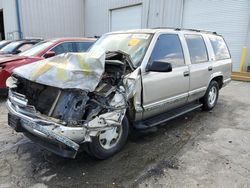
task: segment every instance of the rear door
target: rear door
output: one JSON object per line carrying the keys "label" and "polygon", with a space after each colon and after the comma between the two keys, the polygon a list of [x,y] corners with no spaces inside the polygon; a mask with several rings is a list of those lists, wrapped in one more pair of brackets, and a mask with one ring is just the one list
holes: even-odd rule
{"label": "rear door", "polygon": [[199,34],[185,34],[184,37],[185,37],[189,53],[189,60],[192,64],[189,64],[190,76],[190,84],[189,99],[188,97],[189,102],[200,98],[205,94],[207,87],[207,85],[210,79],[213,69],[211,60],[209,59],[208,52],[203,36]]}
{"label": "rear door", "polygon": [[189,86],[189,73],[188,67],[185,63],[182,46],[178,34],[161,34],[158,38],[155,45],[150,58],[148,64],[154,63],[154,61],[158,60],[165,61],[172,64],[173,69],[172,72],[147,72],[143,73],[142,77],[143,87],[143,106],[144,110],[143,119],[146,119],[153,116],[182,105],[187,102]]}

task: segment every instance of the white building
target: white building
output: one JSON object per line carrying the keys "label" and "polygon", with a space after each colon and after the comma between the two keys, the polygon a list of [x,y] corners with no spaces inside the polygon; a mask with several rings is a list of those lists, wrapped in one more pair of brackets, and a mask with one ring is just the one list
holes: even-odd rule
{"label": "white building", "polygon": [[[84,0],[0,0],[0,9],[3,13],[3,22],[5,34],[5,38],[9,39],[13,39],[18,38],[20,33],[25,37],[40,37],[44,38],[59,37],[74,37],[84,36]],[[1,22],[0,25],[1,28]]]}
{"label": "white building", "polygon": [[[238,70],[242,48],[247,46],[250,50],[250,0],[0,0],[0,34],[4,27],[5,38],[17,38],[21,32],[24,37],[42,37],[44,38],[70,36],[68,37],[89,36],[98,36],[109,31],[136,28],[171,27],[196,28],[215,31],[224,36],[229,46],[234,62],[234,70]],[[3,13],[3,22],[1,26],[1,10]],[[250,63],[250,56],[246,62]]]}

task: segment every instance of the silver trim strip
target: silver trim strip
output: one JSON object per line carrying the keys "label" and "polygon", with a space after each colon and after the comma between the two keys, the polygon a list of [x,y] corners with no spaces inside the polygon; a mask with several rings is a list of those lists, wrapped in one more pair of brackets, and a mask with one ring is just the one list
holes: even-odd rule
{"label": "silver trim strip", "polygon": [[203,92],[207,90],[207,88],[205,87],[204,87],[190,91],[189,92],[189,97],[191,95],[195,95],[195,94]]}
{"label": "silver trim strip", "polygon": [[159,101],[149,104],[145,105],[144,108],[146,110],[152,110],[156,108],[158,108],[162,106],[164,106],[170,103],[173,103],[184,98],[187,98],[188,97],[188,93],[183,93],[185,94],[181,94],[177,96],[172,97]]}

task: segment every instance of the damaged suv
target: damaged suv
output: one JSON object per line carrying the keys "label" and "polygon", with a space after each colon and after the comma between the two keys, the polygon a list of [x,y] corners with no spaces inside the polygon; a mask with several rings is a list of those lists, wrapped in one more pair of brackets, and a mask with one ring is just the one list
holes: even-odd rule
{"label": "damaged suv", "polygon": [[129,128],[144,129],[152,127],[200,107],[205,110],[210,110],[216,105],[220,89],[230,82],[231,68],[232,63],[229,51],[222,37],[215,33],[196,30],[172,29],[149,29],[145,30],[134,30],[109,33],[102,36],[87,53],[71,53],[65,54],[14,69],[13,75],[7,81],[7,85],[10,89],[7,104],[9,110],[8,119],[8,124],[18,132],[22,132],[32,140],[51,151],[63,157],[75,158],[76,154],[84,148],[93,156],[100,159],[108,158],[118,152],[124,145],[128,136]]}

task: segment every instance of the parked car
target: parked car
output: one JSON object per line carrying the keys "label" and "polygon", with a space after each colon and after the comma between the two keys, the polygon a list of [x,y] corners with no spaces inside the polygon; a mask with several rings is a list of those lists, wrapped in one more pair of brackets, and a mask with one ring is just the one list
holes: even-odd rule
{"label": "parked car", "polygon": [[47,58],[63,53],[72,52],[83,52],[87,50],[94,43],[96,39],[88,38],[62,38],[60,39],[54,39],[42,41],[31,48],[23,52],[18,55],[5,56],[4,58],[0,58],[0,94],[4,95],[5,94],[7,93],[6,82],[7,78],[12,74],[12,70],[20,66],[38,61]]}
{"label": "parked car", "polygon": [[208,111],[212,110],[217,102],[220,89],[231,81],[231,68],[232,62],[229,51],[223,37],[215,33],[197,30],[171,29],[148,29],[108,33],[101,37],[92,47],[88,53],[60,55],[50,59],[15,69],[13,76],[7,80],[7,84],[10,89],[7,105],[9,110],[8,123],[18,132],[22,132],[28,137],[49,150],[64,157],[74,158],[83,146],[92,156],[100,159],[106,159],[121,150],[127,140],[129,129],[146,129],[160,124],[198,108]]}
{"label": "parked car", "polygon": [[18,54],[28,49],[34,45],[41,41],[41,39],[23,39],[21,40],[11,41],[10,43],[6,45],[2,48],[0,50],[0,55],[13,54]]}
{"label": "parked car", "polygon": [[7,40],[3,40],[1,41],[0,42],[0,50],[5,46],[9,44],[10,43],[12,42]]}

